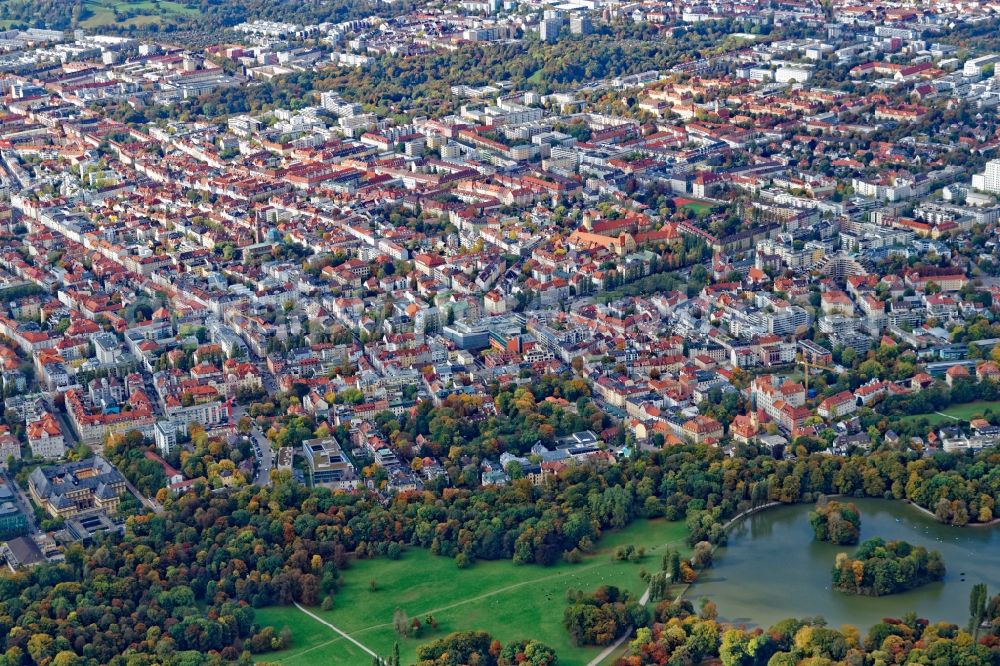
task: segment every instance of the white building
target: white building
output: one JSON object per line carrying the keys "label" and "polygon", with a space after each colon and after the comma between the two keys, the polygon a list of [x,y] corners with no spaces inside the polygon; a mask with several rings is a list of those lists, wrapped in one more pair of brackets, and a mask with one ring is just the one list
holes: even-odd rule
{"label": "white building", "polygon": [[539,39],[544,42],[553,43],[557,41],[560,30],[562,26],[562,19],[557,17],[543,19],[539,25]]}
{"label": "white building", "polygon": [[779,83],[804,83],[810,80],[813,70],[803,67],[783,66],[778,68],[775,74],[775,81]]}
{"label": "white building", "polygon": [[163,456],[169,456],[177,445],[177,430],[172,423],[164,421],[158,421],[154,427],[154,438],[157,446]]}
{"label": "white building", "polygon": [[972,178],[972,185],[974,189],[990,193],[996,194],[1000,193],[1000,159],[995,159],[987,162],[984,173],[980,174],[974,174]]}
{"label": "white building", "polygon": [[963,75],[967,77],[977,77],[981,76],[988,65],[994,64],[1000,61],[1000,56],[992,54],[971,59],[965,62],[963,68]]}

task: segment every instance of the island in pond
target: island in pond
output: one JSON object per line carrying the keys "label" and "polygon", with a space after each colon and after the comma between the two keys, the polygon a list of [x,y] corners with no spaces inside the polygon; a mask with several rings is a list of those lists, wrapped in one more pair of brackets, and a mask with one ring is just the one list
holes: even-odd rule
{"label": "island in pond", "polygon": [[816,540],[829,542],[838,545],[852,545],[858,543],[860,536],[860,529],[861,521],[860,512],[854,503],[844,503],[833,500],[819,502],[815,510],[809,513],[810,523],[813,529]]}
{"label": "island in pond", "polygon": [[852,558],[845,553],[838,553],[832,575],[834,589],[848,593],[869,596],[882,596],[906,591],[944,578],[945,566],[939,552],[912,545],[904,541],[893,541],[887,542],[879,537],[862,541]]}

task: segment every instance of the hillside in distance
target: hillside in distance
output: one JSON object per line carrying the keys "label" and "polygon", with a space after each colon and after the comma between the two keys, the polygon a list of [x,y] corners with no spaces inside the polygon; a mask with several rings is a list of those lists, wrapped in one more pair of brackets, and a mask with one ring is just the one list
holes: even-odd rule
{"label": "hillside in distance", "polygon": [[339,22],[376,15],[391,16],[408,11],[415,4],[410,0],[388,3],[365,0],[307,0],[301,3],[285,0],[160,0],[0,0],[0,22],[5,27],[27,27],[63,30],[79,28],[113,30],[145,29],[170,31],[195,28],[205,31],[224,29],[248,20],[259,19],[301,23]]}

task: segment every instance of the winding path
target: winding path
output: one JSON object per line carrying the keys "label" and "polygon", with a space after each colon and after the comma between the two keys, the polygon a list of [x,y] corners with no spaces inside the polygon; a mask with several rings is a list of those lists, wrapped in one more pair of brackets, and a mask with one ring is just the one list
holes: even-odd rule
{"label": "winding path", "polygon": [[[632,636],[634,627],[629,627],[622,635],[609,645],[590,661],[586,666],[597,666],[605,660],[627,640]],[[641,606],[645,607],[649,600],[650,596],[650,587],[648,586],[640,598],[639,603]]]}
{"label": "winding path", "polygon": [[[434,614],[477,601],[521,587],[538,583],[542,581],[569,576],[574,576],[583,570],[603,565],[605,563],[596,561],[581,567],[575,567],[569,570],[516,583],[467,599],[426,611],[429,614]],[[295,606],[302,612],[329,628],[373,657],[379,656],[346,632],[318,616],[295,601]],[[633,634],[630,627],[626,632],[594,658],[587,666],[597,666]],[[352,634],[359,635],[372,630],[387,627],[392,623],[380,623],[354,630]],[[638,602],[644,606],[649,602],[650,592],[648,586]],[[680,540],[673,540],[654,547],[648,552],[655,552],[661,548],[676,544]]]}
{"label": "winding path", "polygon": [[[606,562],[602,560],[583,565],[575,566],[568,570],[536,578],[528,579],[486,592],[477,596],[468,598],[442,606],[424,611],[420,611],[417,615],[432,614],[438,614],[445,611],[507,592],[519,588],[562,577],[574,577],[582,571],[604,566]],[[392,622],[383,622],[354,630],[352,634],[357,635],[373,630],[391,626]],[[680,543],[680,538],[653,547],[647,552],[652,553],[662,548]],[[648,600],[648,589],[642,598]]]}
{"label": "winding path", "polygon": [[[632,635],[633,627],[629,627],[625,632],[590,661],[586,666],[599,666],[609,656],[623,644]],[[733,525],[740,520],[750,515],[769,508],[782,505],[780,502],[770,502],[764,504],[755,506],[745,510],[736,515],[723,526],[723,530],[727,530]],[[640,605],[645,606],[648,602],[650,594],[650,589],[648,586],[639,601]]]}
{"label": "winding path", "polygon": [[296,601],[295,606],[302,612],[317,621],[331,629],[373,657],[379,657],[376,653],[361,643],[339,628],[323,619],[305,608]]}
{"label": "winding path", "polygon": [[597,666],[605,660],[627,640],[632,636],[632,628],[630,628],[611,644],[609,645],[588,663],[587,666]]}
{"label": "winding path", "polygon": [[[597,666],[605,660],[627,640],[632,636],[633,628],[629,627],[621,636],[603,650],[588,663],[587,666]],[[640,605],[645,606],[649,600],[650,590],[648,586],[639,601]]]}

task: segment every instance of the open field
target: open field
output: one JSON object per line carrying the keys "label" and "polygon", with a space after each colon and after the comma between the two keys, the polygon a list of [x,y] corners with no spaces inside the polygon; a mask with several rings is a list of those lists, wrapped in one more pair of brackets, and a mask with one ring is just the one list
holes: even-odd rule
{"label": "open field", "polygon": [[[435,556],[423,549],[409,549],[399,561],[381,559],[356,561],[345,574],[345,585],[335,598],[333,611],[323,611],[313,607],[310,611],[343,630],[377,653],[388,655],[398,640],[404,663],[414,662],[417,646],[455,630],[485,629],[502,642],[533,637],[555,648],[562,666],[585,666],[601,649],[574,647],[562,625],[566,589],[592,590],[600,586],[614,584],[640,596],[646,588],[639,575],[642,566],[651,571],[659,569],[661,553],[668,544],[689,551],[683,542],[686,530],[682,522],[638,521],[624,529],[604,534],[596,552],[575,565],[561,563],[552,567],[518,566],[509,561],[479,562],[467,570],[458,569],[453,560]],[[354,664],[370,662],[360,659],[359,649],[293,607],[259,610],[258,622],[276,627],[289,626],[293,632],[293,649],[259,656],[259,660],[297,666]],[[398,639],[391,623],[396,607],[423,621],[431,613],[438,624],[436,631],[426,627],[418,639]],[[647,547],[647,556],[639,563],[611,561],[614,548],[625,543]],[[377,582],[377,591],[370,591],[370,580]]]}
{"label": "open field", "polygon": [[977,401],[963,404],[953,405],[939,412],[928,413],[906,416],[902,420],[909,422],[916,421],[925,417],[932,426],[936,426],[961,421],[967,421],[977,416],[982,416],[987,409],[996,412],[1000,412],[1000,401]]}
{"label": "open field", "polygon": [[334,633],[330,629],[303,613],[293,606],[264,608],[256,610],[256,621],[263,625],[271,625],[280,628],[287,626],[292,631],[293,644],[292,648],[259,656],[262,661],[270,662],[294,663],[303,666],[319,666],[331,663],[347,663],[365,664],[370,663],[370,657],[350,642]]}
{"label": "open field", "polygon": [[[190,18],[196,16],[198,11],[173,0],[84,0],[85,18],[81,22],[82,28],[95,28],[107,25],[133,25],[140,26],[163,22],[167,18]],[[125,17],[135,14],[119,23],[116,19],[115,10]]]}
{"label": "open field", "polygon": [[693,211],[697,214],[706,214],[712,211],[713,205],[709,203],[700,200],[683,197],[677,197],[672,200],[677,208],[689,209]]}

